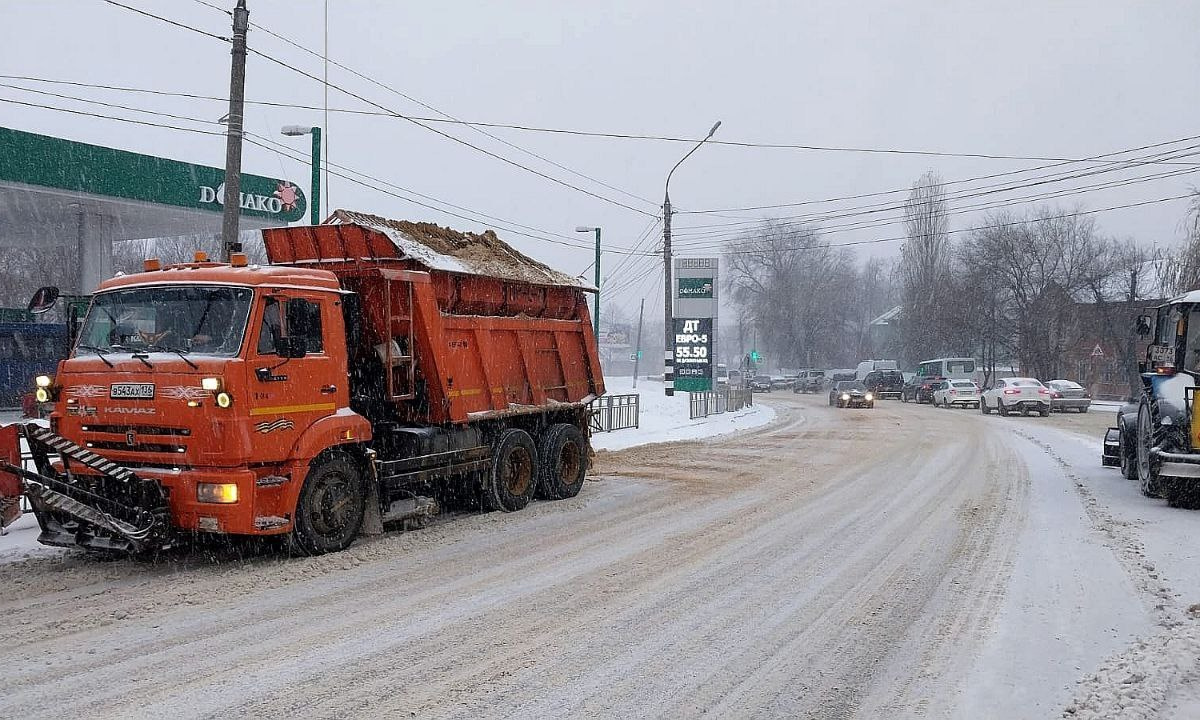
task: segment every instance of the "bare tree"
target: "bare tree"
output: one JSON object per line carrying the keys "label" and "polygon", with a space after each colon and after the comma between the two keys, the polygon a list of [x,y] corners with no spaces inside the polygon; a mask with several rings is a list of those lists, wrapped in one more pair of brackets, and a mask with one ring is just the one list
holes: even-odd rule
{"label": "bare tree", "polygon": [[911,363],[921,359],[918,355],[943,349],[944,342],[946,281],[950,276],[950,242],[948,236],[948,206],[944,184],[936,173],[928,171],[913,184],[904,209],[906,240],[901,252],[900,272],[906,318],[904,341],[906,359]]}

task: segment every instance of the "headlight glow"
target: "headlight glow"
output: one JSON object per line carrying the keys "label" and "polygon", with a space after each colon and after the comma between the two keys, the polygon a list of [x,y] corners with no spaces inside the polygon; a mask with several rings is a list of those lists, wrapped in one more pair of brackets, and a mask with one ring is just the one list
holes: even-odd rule
{"label": "headlight glow", "polygon": [[864,398],[868,401],[872,401],[873,399],[873,394],[871,393],[867,393]]}
{"label": "headlight glow", "polygon": [[48,402],[50,398],[49,393],[47,389],[43,387],[38,387],[35,391],[35,398],[38,402],[43,403]]}
{"label": "headlight glow", "polygon": [[202,389],[209,391],[218,391],[221,387],[221,382],[220,378],[214,377],[207,377],[202,379],[201,384]]}
{"label": "headlight glow", "polygon": [[847,401],[850,399],[850,395],[846,393],[841,394],[841,398],[843,401]]}
{"label": "headlight glow", "polygon": [[231,504],[238,502],[238,488],[236,484],[228,483],[199,483],[197,486],[197,501],[204,503]]}
{"label": "headlight glow", "polygon": [[49,376],[45,375],[40,375],[35,378],[35,383],[36,387],[41,388],[48,388],[52,385],[52,380]]}
{"label": "headlight glow", "polygon": [[232,403],[232,398],[227,392],[221,392],[216,395],[216,403],[221,408],[229,408]]}

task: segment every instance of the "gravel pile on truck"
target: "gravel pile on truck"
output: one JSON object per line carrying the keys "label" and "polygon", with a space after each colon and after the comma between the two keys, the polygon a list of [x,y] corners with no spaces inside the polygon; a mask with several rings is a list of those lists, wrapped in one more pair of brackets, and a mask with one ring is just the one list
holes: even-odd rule
{"label": "gravel pile on truck", "polygon": [[[12,506],[17,492],[26,496],[38,517],[43,544],[138,552],[167,547],[186,532],[289,536],[303,552],[320,553],[345,549],[362,530],[379,530],[393,503],[458,487],[478,496],[489,510],[520,511],[535,495],[552,500],[578,494],[590,459],[588,402],[605,391],[585,296],[594,288],[518,253],[490,232],[475,234],[339,210],[324,225],[263,230],[270,265],[252,266],[239,254],[227,265],[206,260],[164,267],[148,259],[145,272],[107,280],[96,292],[72,356],[38,384],[55,405],[49,429],[22,423],[0,428],[0,507]],[[19,458],[22,442],[32,451],[35,469],[24,469]]]}

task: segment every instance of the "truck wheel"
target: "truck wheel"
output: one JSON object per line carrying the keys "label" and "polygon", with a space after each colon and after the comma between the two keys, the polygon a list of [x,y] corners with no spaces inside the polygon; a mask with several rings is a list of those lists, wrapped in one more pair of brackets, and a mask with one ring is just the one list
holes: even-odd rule
{"label": "truck wheel", "polygon": [[346,458],[336,456],[318,462],[312,466],[304,482],[297,505],[292,536],[293,544],[306,554],[315,555],[345,550],[358,535],[365,515],[366,492],[360,470]]}
{"label": "truck wheel", "polygon": [[576,496],[582,488],[587,470],[587,459],[586,442],[582,431],[574,425],[564,423],[551,426],[543,436],[539,454],[540,465],[539,496],[549,499],[564,499]]}
{"label": "truck wheel", "polygon": [[527,432],[519,429],[507,429],[500,434],[495,443],[491,468],[485,490],[485,499],[488,507],[493,510],[514,511],[521,510],[529,503],[537,489],[538,469],[538,459],[533,440]]}
{"label": "truck wheel", "polygon": [[1162,480],[1159,475],[1159,464],[1150,456],[1150,450],[1154,445],[1154,434],[1152,412],[1148,401],[1143,400],[1139,408],[1137,424],[1137,472],[1141,493],[1148,497],[1161,497],[1164,489]]}

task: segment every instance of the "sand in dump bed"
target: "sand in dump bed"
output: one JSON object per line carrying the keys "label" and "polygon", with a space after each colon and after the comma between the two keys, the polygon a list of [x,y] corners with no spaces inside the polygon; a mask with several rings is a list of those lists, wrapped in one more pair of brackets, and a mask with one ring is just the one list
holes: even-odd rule
{"label": "sand in dump bed", "polygon": [[[384,233],[393,241],[404,255],[435,268],[520,280],[531,283],[587,287],[582,281],[555,270],[517,251],[502,240],[490,229],[480,234],[459,231],[432,223],[393,220],[355,211],[336,210],[331,221],[358,225]],[[450,263],[438,262],[443,259],[450,259]],[[413,248],[410,244],[416,244],[421,248]]]}

